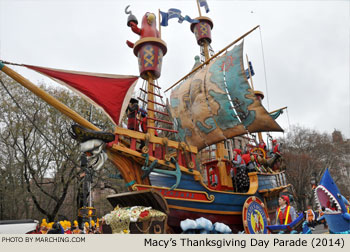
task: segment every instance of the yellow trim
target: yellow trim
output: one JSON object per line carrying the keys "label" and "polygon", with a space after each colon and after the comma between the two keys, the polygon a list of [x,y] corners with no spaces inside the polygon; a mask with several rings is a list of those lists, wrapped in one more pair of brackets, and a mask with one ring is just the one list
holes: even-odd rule
{"label": "yellow trim", "polygon": [[[140,132],[123,128],[119,127],[116,127],[114,131],[115,134],[121,135],[138,139],[143,140],[145,139],[145,134]],[[150,138],[150,142],[163,145],[163,140],[164,138],[151,135]],[[193,153],[197,155],[198,151],[197,147],[184,144],[183,146],[185,149],[185,150]],[[178,149],[179,145],[179,142],[173,141],[168,139],[168,148],[173,148]]]}
{"label": "yellow trim", "polygon": [[290,186],[290,184],[287,185],[275,188],[269,189],[264,189],[257,191],[262,194],[267,194],[280,191]]}
{"label": "yellow trim", "polygon": [[267,176],[266,175],[270,176],[274,176],[285,173],[285,171],[280,171],[282,172],[273,173],[269,173],[259,172],[259,174],[263,175]]}
{"label": "yellow trim", "polygon": [[[200,17],[195,18],[195,20],[204,21],[208,21],[210,24],[212,30],[213,27],[213,22],[209,17],[203,16],[200,14]],[[196,24],[197,23],[192,23],[190,28],[193,33],[194,27]]]}
{"label": "yellow trim", "polygon": [[[209,187],[205,184],[204,183],[201,176],[199,174],[200,178],[199,181],[202,186],[206,189],[211,192],[222,193],[226,194],[239,195],[254,195],[257,191],[258,185],[258,181],[257,172],[251,172],[253,173],[249,173],[250,181],[250,188],[248,192],[246,193],[235,192],[225,191],[215,190],[208,188]],[[161,188],[168,189],[165,187],[160,187],[152,186],[151,187],[157,188]],[[187,191],[195,192],[197,193],[202,191],[198,191],[188,190]],[[177,190],[183,190],[181,189],[174,189]],[[205,193],[207,192],[203,192],[201,193]],[[186,169],[185,167],[184,169]],[[213,194],[212,196],[214,196]]]}
{"label": "yellow trim", "polygon": [[186,210],[194,212],[209,213],[215,214],[230,215],[242,215],[242,212],[228,211],[222,211],[210,210],[194,208],[185,207],[172,205],[168,205],[169,207],[170,208],[182,210]]}
{"label": "yellow trim", "polygon": [[253,172],[248,174],[250,179],[250,186],[248,192],[244,193],[239,192],[225,191],[215,190],[210,188],[203,182],[203,178],[201,176],[201,179],[199,181],[202,186],[206,189],[211,192],[223,193],[225,194],[244,195],[253,195],[257,192],[258,186],[258,179],[257,172]]}
{"label": "yellow trim", "polygon": [[287,210],[285,222],[285,225],[287,225],[288,219],[290,208],[290,207],[288,204]]}
{"label": "yellow trim", "polygon": [[257,147],[253,148],[250,152],[251,153],[253,153],[259,150],[261,152],[262,152],[264,160],[266,157],[266,153],[264,149],[259,147]]}
{"label": "yellow trim", "polygon": [[[285,221],[285,224],[283,225],[287,225],[288,218],[290,207],[288,204],[286,217]],[[279,219],[279,217],[278,217],[281,211],[281,209],[279,206],[278,211],[276,218],[276,224]]]}
{"label": "yellow trim", "polygon": [[[178,198],[174,198],[166,196],[163,195],[164,198],[175,200],[192,201],[196,202],[211,203],[215,200],[215,196],[213,195],[208,195],[208,193],[203,191],[186,190],[182,189],[174,189],[173,191],[185,192],[189,192],[201,194],[204,194],[208,200],[209,201],[198,200],[194,200]],[[136,187],[139,186],[151,188],[155,188],[165,190],[170,190],[170,188],[168,187],[164,187],[152,186],[139,184],[135,184],[132,186],[132,190],[136,190]]]}
{"label": "yellow trim", "polygon": [[[254,94],[257,95],[261,95],[263,100],[264,96],[264,93],[262,91],[254,90]],[[248,67],[248,69],[249,69],[249,68]]]}
{"label": "yellow trim", "polygon": [[159,44],[162,49],[163,53],[163,56],[165,56],[167,52],[167,46],[166,42],[159,38],[153,37],[145,37],[135,42],[133,49],[135,56],[138,57],[137,53],[139,49],[138,47],[142,46],[142,44],[146,43]]}

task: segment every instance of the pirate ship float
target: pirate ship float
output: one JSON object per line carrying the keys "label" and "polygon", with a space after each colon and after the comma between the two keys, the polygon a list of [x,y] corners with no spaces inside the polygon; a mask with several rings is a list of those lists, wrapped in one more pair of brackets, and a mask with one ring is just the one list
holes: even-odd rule
{"label": "pirate ship float", "polygon": [[[214,222],[222,222],[229,226],[233,232],[245,229],[246,233],[267,232],[266,227],[274,217],[279,193],[288,187],[284,173],[279,171],[273,172],[257,171],[249,173],[249,189],[245,192],[238,192],[231,179],[230,172],[232,165],[229,155],[228,143],[231,138],[255,132],[282,131],[280,127],[263,107],[260,98],[264,96],[259,92],[254,92],[247,79],[243,64],[243,42],[229,50],[234,45],[255,30],[258,26],[241,36],[219,52],[213,55],[210,45],[212,38],[213,21],[208,17],[202,16],[198,3],[199,17],[192,21],[190,28],[195,35],[204,58],[201,62],[197,62],[190,73],[173,85],[169,105],[161,101],[160,86],[156,80],[160,77],[163,58],[167,52],[167,46],[156,27],[155,15],[147,12],[142,19],[141,29],[137,25],[137,20],[129,11],[128,26],[141,37],[136,43],[126,42],[138,58],[140,77],[145,81],[138,100],[142,102],[142,107],[147,110],[147,132],[145,133],[116,126],[113,135],[103,133],[94,125],[48,94],[43,91],[2,63],[1,70],[79,124],[75,129],[75,136],[83,142],[99,139],[91,148],[100,147],[106,151],[109,158],[120,172],[128,187],[133,194],[147,190],[156,191],[166,200],[169,211],[168,224],[175,232],[179,231],[180,221],[188,218],[193,219],[204,217]],[[67,85],[104,110],[116,125],[121,125],[121,120],[139,76],[105,75],[45,68],[36,66],[23,65]],[[215,154],[210,160],[202,162],[195,156],[215,144]],[[129,198],[124,195],[118,202],[118,196],[112,198],[113,204],[124,204],[135,205],[134,196]],[[201,170],[209,177],[215,176],[216,184],[204,179]],[[175,14],[170,11],[163,17],[162,22]],[[166,132],[173,134],[175,138],[165,137]],[[148,196],[148,201],[152,206],[152,196]],[[173,127],[160,127],[161,123]],[[265,150],[254,148],[264,154]],[[159,136],[154,135],[156,131],[160,132]],[[139,149],[142,140],[144,147]],[[254,214],[259,218],[252,218]]]}

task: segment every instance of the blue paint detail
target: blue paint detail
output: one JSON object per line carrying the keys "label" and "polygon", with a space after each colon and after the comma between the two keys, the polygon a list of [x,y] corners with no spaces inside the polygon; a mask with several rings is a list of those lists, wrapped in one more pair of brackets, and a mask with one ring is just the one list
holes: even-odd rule
{"label": "blue paint detail", "polygon": [[157,164],[158,160],[156,159],[152,162],[150,166],[146,166],[148,165],[149,157],[148,152],[145,160],[144,166],[142,166],[142,171],[143,169],[144,173],[141,178],[142,179],[146,178],[154,169],[155,165]]}
{"label": "blue paint detail", "polygon": [[[250,234],[266,234],[268,233],[267,224],[267,217],[261,205],[254,201],[250,203],[247,208],[247,226]],[[262,218],[263,222],[263,229],[261,230],[255,230],[255,228],[253,225],[253,220],[256,224],[256,222],[260,222],[260,218]]]}
{"label": "blue paint detail", "polygon": [[350,234],[350,231],[338,232],[332,232],[330,229],[330,234]]}
{"label": "blue paint detail", "polygon": [[5,66],[2,62],[1,60],[0,63],[0,69],[1,71],[4,66]]}
{"label": "blue paint detail", "polygon": [[175,165],[176,169],[175,171],[164,170],[160,169],[154,169],[153,171],[157,173],[164,174],[168,175],[175,176],[176,180],[172,187],[171,186],[170,190],[173,190],[177,188],[181,180],[181,178],[182,174],[179,166],[177,162],[174,157],[171,157],[171,162]]}
{"label": "blue paint detail", "polygon": [[[336,214],[334,213],[330,214],[325,211],[324,213],[324,217],[326,220],[330,233],[341,234],[345,233],[346,234],[350,234],[350,216],[347,212],[346,206],[342,196],[337,186],[329,173],[327,168],[321,180],[319,185],[316,189],[316,196],[320,202],[322,206],[326,207],[324,201],[320,200],[318,196],[318,190],[321,194],[321,187],[325,188],[328,192],[332,194],[334,198],[337,202],[340,205],[341,209],[340,213]],[[325,195],[325,193],[322,194]]]}
{"label": "blue paint detail", "polygon": [[182,128],[181,124],[182,126],[181,119],[179,118],[174,118],[174,119],[176,122],[176,128],[175,128],[178,132],[178,136],[182,142],[185,142],[185,138],[192,135],[190,130],[186,128],[187,129]]}
{"label": "blue paint detail", "polygon": [[225,130],[229,128],[233,128],[240,123],[239,119],[238,119],[236,114],[235,114],[230,101],[226,93],[226,89],[224,81],[224,72],[222,71],[222,67],[225,63],[226,57],[222,57],[217,59],[215,63],[210,67],[209,71],[212,75],[210,81],[223,91],[225,94],[217,93],[212,90],[208,92],[213,98],[220,106],[216,116],[214,117],[218,125],[221,129]]}
{"label": "blue paint detail", "polygon": [[307,224],[309,223],[306,221],[304,221],[302,225],[302,232],[300,233],[305,234],[312,234],[311,230]]}
{"label": "blue paint detail", "polygon": [[130,181],[130,182],[126,184],[126,188],[127,187],[131,186],[136,183],[136,181],[134,180],[132,181]]}
{"label": "blue paint detail", "polygon": [[283,115],[283,109],[281,109],[275,112],[270,114],[270,115],[275,121],[282,113]]}
{"label": "blue paint detail", "polygon": [[259,182],[258,190],[269,189],[271,189],[277,187],[277,183],[276,178],[275,176],[266,176],[258,174]]}
{"label": "blue paint detail", "polygon": [[170,104],[172,108],[176,108],[180,106],[179,105],[180,103],[178,98],[170,98]]}
{"label": "blue paint detail", "polygon": [[[292,230],[297,226],[304,220],[304,214],[302,213],[300,213],[296,219],[292,222],[287,225],[270,225],[266,227],[272,232],[275,233],[281,233],[279,234],[286,233],[282,230]],[[281,230],[280,232],[277,231]]]}
{"label": "blue paint detail", "polygon": [[[227,89],[229,93],[234,104],[236,110],[242,120],[243,123],[246,127],[253,123],[256,117],[255,111],[248,111],[248,106],[254,102],[253,100],[246,97],[249,93],[248,90],[250,86],[246,78],[243,66],[243,43],[236,46],[223,57],[223,62],[228,66],[225,67],[226,75],[226,81]],[[222,66],[216,69],[218,71],[222,71]]]}
{"label": "blue paint detail", "polygon": [[210,89],[209,94],[210,95],[211,95],[215,101],[219,103],[219,108],[217,113],[218,114],[214,116],[214,118],[219,128],[223,129],[221,130],[226,130],[234,127],[240,124],[240,123],[237,117],[232,108],[231,104],[228,99],[226,94],[217,93]]}
{"label": "blue paint detail", "polygon": [[[210,196],[213,195],[215,198],[214,202],[210,203],[199,202],[195,201],[183,200],[178,200],[167,199],[168,205],[173,205],[192,208],[196,208],[205,210],[220,211],[235,211],[240,212],[246,199],[253,195],[241,194],[230,194],[222,193],[218,191],[216,192],[210,191],[199,183],[199,181],[195,181],[193,176],[183,173],[179,184],[177,189],[189,190],[205,192]],[[175,177],[173,176],[158,175],[152,172],[149,177],[152,185],[162,187],[167,187],[175,183]],[[191,193],[189,199],[194,199],[194,195]],[[254,195],[258,197],[262,200],[257,193]]]}
{"label": "blue paint detail", "polygon": [[212,131],[216,129],[216,125],[214,119],[212,118],[208,118],[203,122],[210,128],[208,128],[201,123],[202,122],[197,121],[196,124],[199,129],[206,134],[208,134]]}

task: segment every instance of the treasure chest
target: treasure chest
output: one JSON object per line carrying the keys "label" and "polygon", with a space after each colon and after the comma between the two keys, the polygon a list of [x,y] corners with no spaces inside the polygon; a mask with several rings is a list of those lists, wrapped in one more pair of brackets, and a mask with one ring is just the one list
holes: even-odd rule
{"label": "treasure chest", "polygon": [[114,210],[107,214],[102,219],[102,233],[112,234],[110,233],[129,234],[127,233],[136,234],[162,234],[166,233],[167,228],[167,218],[169,211],[169,209],[166,201],[160,193],[154,190],[147,190],[140,192],[130,192],[111,195],[107,197],[108,200],[114,208]]}

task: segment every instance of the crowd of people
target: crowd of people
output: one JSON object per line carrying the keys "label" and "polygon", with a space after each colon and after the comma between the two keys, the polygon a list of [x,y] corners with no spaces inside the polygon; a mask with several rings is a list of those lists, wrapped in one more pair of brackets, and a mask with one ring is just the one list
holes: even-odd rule
{"label": "crowd of people", "polygon": [[101,233],[101,229],[99,219],[98,217],[96,221],[92,220],[90,222],[86,222],[84,223],[84,227],[82,229],[80,228],[77,220],[73,220],[73,226],[70,221],[66,220],[62,221],[52,222],[47,223],[46,219],[42,219],[42,221],[40,225],[40,229],[38,233],[43,234],[99,234]]}

